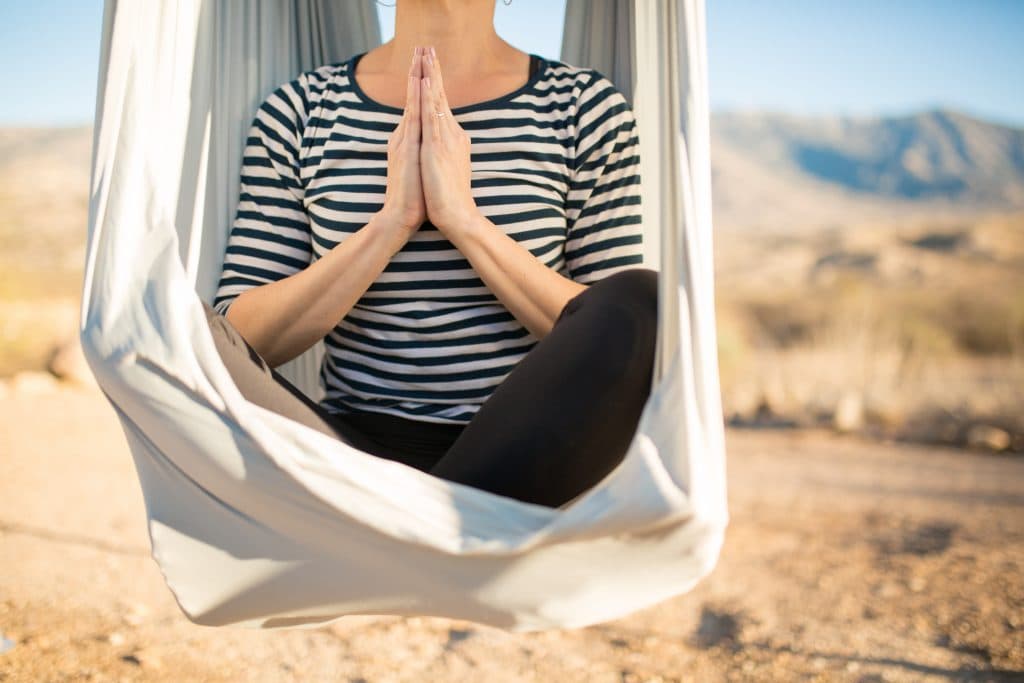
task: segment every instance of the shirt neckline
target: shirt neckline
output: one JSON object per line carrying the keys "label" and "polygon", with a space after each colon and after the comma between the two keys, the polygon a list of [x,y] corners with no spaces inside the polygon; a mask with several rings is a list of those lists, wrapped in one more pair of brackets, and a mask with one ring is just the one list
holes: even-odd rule
{"label": "shirt neckline", "polygon": [[[526,83],[514,90],[501,96],[480,102],[451,108],[453,115],[457,115],[482,109],[486,109],[512,100],[534,89],[536,84],[546,72],[550,62],[542,56],[532,53],[528,53],[531,58],[536,58],[539,62],[539,66],[530,76]],[[354,76],[356,65],[367,52],[361,52],[350,57],[346,64],[346,73],[350,87],[362,103],[375,110],[400,114],[404,114],[404,109],[381,103],[369,97],[362,89]]]}

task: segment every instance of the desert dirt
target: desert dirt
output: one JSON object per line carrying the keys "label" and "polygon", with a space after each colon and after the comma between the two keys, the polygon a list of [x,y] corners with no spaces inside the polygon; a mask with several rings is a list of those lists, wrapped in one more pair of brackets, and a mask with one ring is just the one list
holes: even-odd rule
{"label": "desert dirt", "polygon": [[318,628],[268,631],[204,627],[190,623],[178,609],[149,553],[142,496],[123,435],[110,407],[96,390],[61,385],[46,392],[0,395],[0,633],[0,681],[720,681],[1024,681],[1024,458],[916,445],[871,442],[807,430],[729,430],[727,438],[731,522],[717,569],[691,592],[616,621],[579,630],[516,634],[465,622],[434,618],[352,616]]}

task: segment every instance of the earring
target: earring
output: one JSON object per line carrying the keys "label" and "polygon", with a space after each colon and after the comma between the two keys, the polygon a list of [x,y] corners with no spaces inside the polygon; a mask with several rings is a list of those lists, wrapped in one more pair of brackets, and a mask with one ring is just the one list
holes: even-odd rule
{"label": "earring", "polygon": [[[380,2],[380,0],[374,0],[378,3],[376,4],[386,7],[395,7],[395,4],[389,5]],[[503,0],[503,2],[506,6],[510,6],[511,2],[511,0]]]}
{"label": "earring", "polygon": [[[395,7],[395,4],[389,5],[380,2],[380,0],[374,0],[378,3],[376,4],[386,7]],[[503,0],[503,1],[506,6],[510,6],[511,2],[511,0]]]}

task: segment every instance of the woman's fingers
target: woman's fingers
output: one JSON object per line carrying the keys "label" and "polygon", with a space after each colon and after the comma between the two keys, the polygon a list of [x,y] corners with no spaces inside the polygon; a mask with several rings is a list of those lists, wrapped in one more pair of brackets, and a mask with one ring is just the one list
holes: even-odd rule
{"label": "woman's fingers", "polygon": [[420,81],[421,96],[420,100],[421,114],[420,119],[422,124],[423,138],[424,143],[438,142],[441,138],[441,131],[439,117],[434,114],[438,110],[431,78],[429,74],[429,65],[424,65],[425,75]]}
{"label": "woman's fingers", "polygon": [[[424,73],[423,85],[429,85],[429,96],[420,100],[425,108],[429,104],[431,111],[431,123],[439,140],[444,131],[451,131],[458,126],[446,96],[440,64],[433,47],[422,48],[423,57],[421,61],[421,67]],[[441,112],[443,116],[436,116],[435,112]]]}
{"label": "woman's fingers", "polygon": [[408,133],[417,144],[420,140],[420,103],[421,97],[420,93],[421,59],[420,54],[421,48],[416,47],[414,51],[408,82],[409,88],[404,119],[408,127]]}
{"label": "woman's fingers", "polygon": [[408,73],[405,106],[402,116],[393,133],[396,143],[400,143],[411,124],[411,119],[418,110],[413,106],[418,104],[419,96],[417,88],[420,75],[420,67],[419,48],[414,48]]}
{"label": "woman's fingers", "polygon": [[453,123],[451,108],[448,103],[444,87],[443,76],[441,66],[433,47],[429,48],[431,58],[428,63],[431,82],[434,86],[435,90],[435,99],[439,107],[439,111],[443,111],[448,119],[447,124]]}

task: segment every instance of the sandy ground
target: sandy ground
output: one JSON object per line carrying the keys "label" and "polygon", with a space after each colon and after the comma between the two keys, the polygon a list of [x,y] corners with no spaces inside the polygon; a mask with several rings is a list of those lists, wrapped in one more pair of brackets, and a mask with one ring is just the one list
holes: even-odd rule
{"label": "sandy ground", "polygon": [[317,629],[276,632],[194,626],[179,612],[149,554],[142,497],[122,434],[107,402],[95,391],[65,388],[54,393],[0,398],[0,633],[0,681],[598,681],[1024,681],[1024,459],[915,446],[871,443],[809,431],[734,431],[727,434],[731,523],[718,569],[691,593],[614,622],[577,631],[513,634],[464,622],[425,618],[349,617]]}

